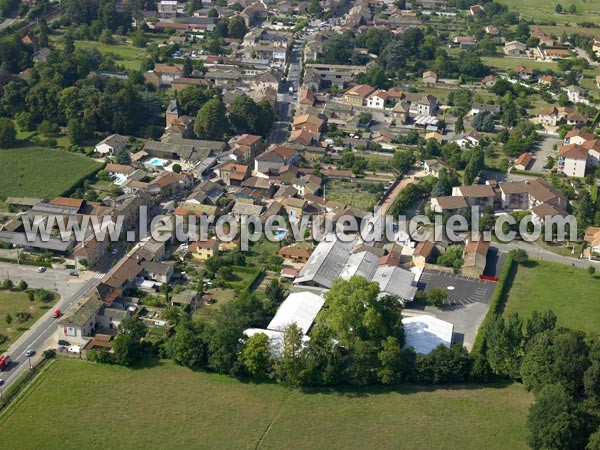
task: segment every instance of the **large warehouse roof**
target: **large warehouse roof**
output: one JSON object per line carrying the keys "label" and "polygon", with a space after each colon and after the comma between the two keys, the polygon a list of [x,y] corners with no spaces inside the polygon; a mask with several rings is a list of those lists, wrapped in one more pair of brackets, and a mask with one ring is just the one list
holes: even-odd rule
{"label": "large warehouse roof", "polygon": [[324,304],[324,299],[318,295],[308,292],[297,292],[289,295],[279,308],[267,328],[271,330],[282,331],[292,323],[296,323],[306,335],[316,316]]}
{"label": "large warehouse roof", "polygon": [[404,326],[406,341],[405,347],[413,347],[416,353],[421,354],[427,354],[437,347],[441,344],[450,347],[452,342],[453,328],[452,324],[436,318],[430,315],[420,315],[412,317],[401,319]]}

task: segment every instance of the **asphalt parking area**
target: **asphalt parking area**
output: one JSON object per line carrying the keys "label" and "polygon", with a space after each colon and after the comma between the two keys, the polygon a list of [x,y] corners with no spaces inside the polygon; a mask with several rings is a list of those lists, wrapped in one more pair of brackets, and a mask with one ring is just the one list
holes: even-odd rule
{"label": "asphalt parking area", "polygon": [[434,270],[426,269],[422,274],[418,284],[419,289],[426,291],[438,288],[445,289],[448,294],[447,305],[466,305],[474,303],[478,303],[489,304],[495,288],[496,283],[488,281],[470,278],[463,275],[450,273]]}

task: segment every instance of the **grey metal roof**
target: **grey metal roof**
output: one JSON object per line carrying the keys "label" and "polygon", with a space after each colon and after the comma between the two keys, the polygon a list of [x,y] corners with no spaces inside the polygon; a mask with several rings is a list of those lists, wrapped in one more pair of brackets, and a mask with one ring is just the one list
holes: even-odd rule
{"label": "grey metal roof", "polygon": [[354,245],[354,241],[348,242],[344,242],[338,239],[334,236],[330,236],[328,240],[324,240],[320,242],[305,265],[303,267],[295,283],[311,283],[330,288],[334,280],[340,277],[342,271],[351,254]]}
{"label": "grey metal roof", "polygon": [[376,255],[368,251],[362,251],[350,255],[339,277],[348,280],[354,276],[361,276],[369,280],[372,278],[377,268],[379,259]]}
{"label": "grey metal roof", "polygon": [[404,301],[413,301],[417,288],[414,282],[414,275],[409,271],[398,267],[386,265],[383,265],[378,267],[372,279],[373,282],[377,282],[380,287],[380,296],[388,294],[397,296]]}

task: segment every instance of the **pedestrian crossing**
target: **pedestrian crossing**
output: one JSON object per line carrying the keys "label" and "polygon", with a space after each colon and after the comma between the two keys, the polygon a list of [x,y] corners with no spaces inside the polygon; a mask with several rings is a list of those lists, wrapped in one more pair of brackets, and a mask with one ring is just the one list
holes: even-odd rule
{"label": "pedestrian crossing", "polygon": [[96,274],[92,277],[95,279],[101,279],[105,277],[106,273],[105,273],[100,272]]}

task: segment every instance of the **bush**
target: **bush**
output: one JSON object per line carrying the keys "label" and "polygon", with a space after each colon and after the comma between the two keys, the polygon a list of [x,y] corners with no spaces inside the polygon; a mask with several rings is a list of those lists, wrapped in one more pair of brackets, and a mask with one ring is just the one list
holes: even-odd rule
{"label": "bush", "polygon": [[16,315],[17,321],[21,324],[26,322],[31,318],[31,314],[29,312],[21,311],[20,311],[16,313]]}
{"label": "bush", "polygon": [[25,280],[21,280],[18,284],[18,289],[22,291],[24,291],[28,289],[28,284]]}
{"label": "bush", "polygon": [[35,299],[43,303],[47,303],[51,302],[54,298],[54,294],[51,292],[44,289],[37,289],[34,291]]}
{"label": "bush", "polygon": [[54,358],[56,355],[56,354],[55,350],[50,349],[43,351],[43,356],[46,360]]}
{"label": "bush", "polygon": [[428,304],[438,307],[440,307],[444,305],[447,299],[448,294],[446,290],[441,288],[437,288],[429,291],[428,294]]}

